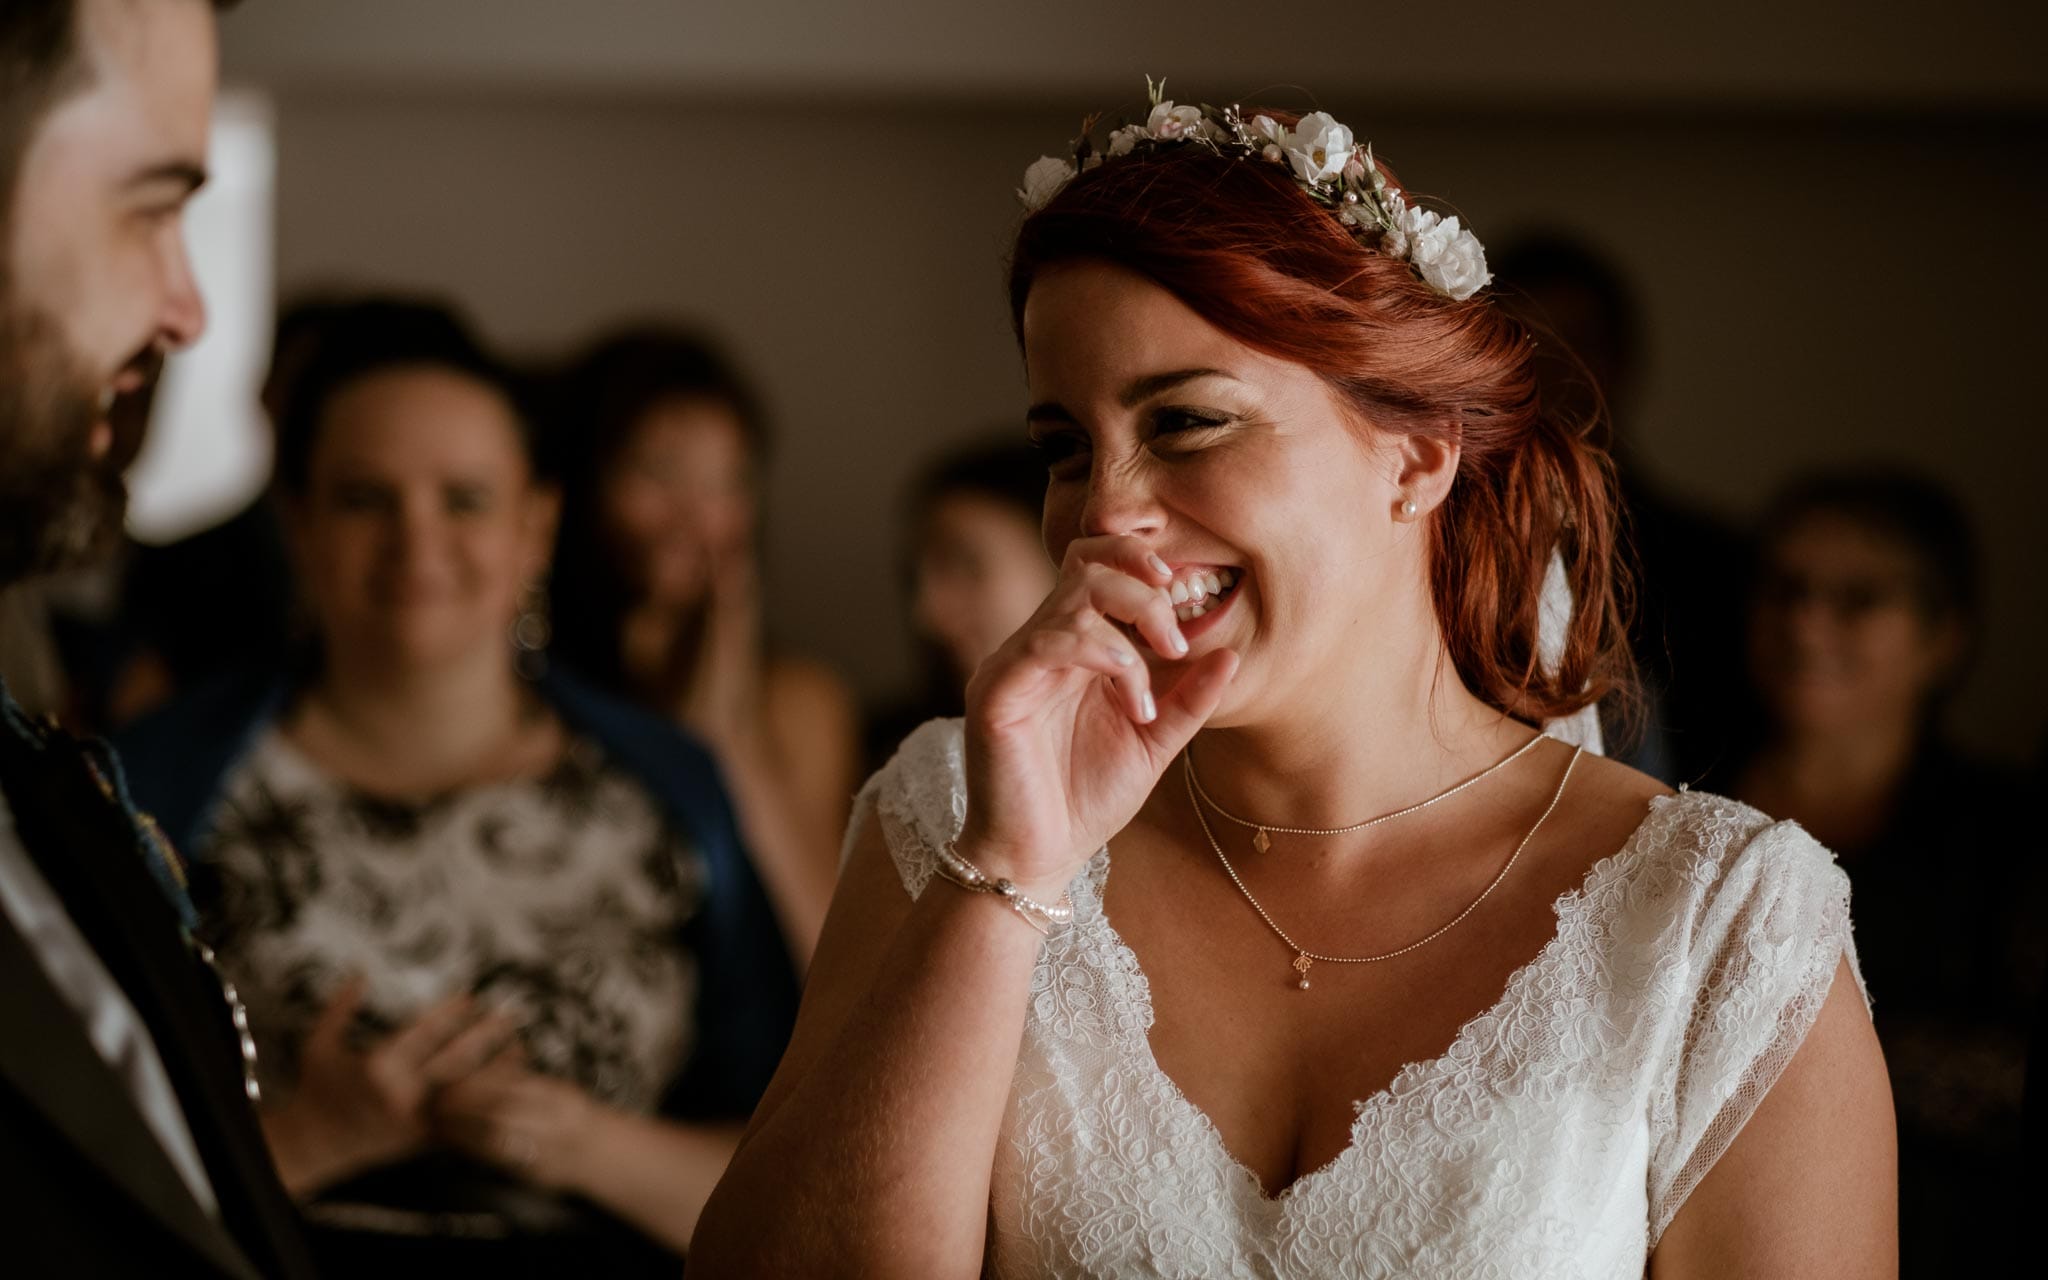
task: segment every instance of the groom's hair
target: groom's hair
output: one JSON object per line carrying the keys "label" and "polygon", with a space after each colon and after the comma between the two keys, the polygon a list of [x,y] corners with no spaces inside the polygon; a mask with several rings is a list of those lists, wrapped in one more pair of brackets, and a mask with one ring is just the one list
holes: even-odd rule
{"label": "groom's hair", "polygon": [[[86,84],[89,71],[79,45],[79,12],[85,0],[5,0],[0,3],[0,213],[11,207],[16,177],[24,153],[44,115],[69,92]],[[240,0],[209,0],[216,12],[233,8]],[[157,3],[165,0],[121,0],[125,3]]]}

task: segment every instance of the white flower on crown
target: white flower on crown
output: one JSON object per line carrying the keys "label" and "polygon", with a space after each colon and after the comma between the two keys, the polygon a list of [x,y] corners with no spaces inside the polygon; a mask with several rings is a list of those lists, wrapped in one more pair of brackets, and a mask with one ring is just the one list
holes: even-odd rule
{"label": "white flower on crown", "polygon": [[1456,217],[1442,218],[1432,211],[1412,206],[1405,209],[1395,228],[1381,244],[1382,252],[1397,258],[1405,257],[1428,284],[1458,302],[1468,299],[1491,281],[1482,244]]}
{"label": "white flower on crown", "polygon": [[1071,162],[1053,157],[1043,156],[1026,169],[1022,188],[1016,193],[1028,211],[1035,212],[1048,204],[1075,175],[1076,171]]}
{"label": "white flower on crown", "polygon": [[1148,139],[1152,135],[1145,126],[1128,125],[1117,129],[1110,134],[1107,145],[1108,152],[1115,157],[1129,154],[1138,142]]}
{"label": "white flower on crown", "polygon": [[[1146,80],[1153,106],[1146,123],[1113,129],[1103,150],[1089,150],[1085,139],[1075,145],[1087,154],[1078,171],[1133,153],[1141,143],[1150,151],[1166,144],[1200,144],[1223,156],[1256,155],[1289,168],[1306,192],[1366,244],[1388,258],[1408,263],[1429,286],[1453,300],[1466,301],[1492,281],[1481,243],[1459,220],[1411,206],[1377,166],[1370,147],[1358,145],[1350,129],[1323,112],[1309,113],[1290,128],[1263,114],[1246,122],[1235,105],[1217,114],[1199,106],[1182,106],[1163,98],[1164,84]],[[1045,207],[1078,172],[1074,162],[1044,156],[1028,168],[1018,196],[1030,213]]]}
{"label": "white flower on crown", "polygon": [[1323,112],[1313,112],[1301,118],[1298,124],[1280,140],[1297,175],[1303,182],[1315,185],[1340,176],[1353,156],[1356,146],[1351,130]]}
{"label": "white flower on crown", "polygon": [[1168,141],[1176,141],[1187,137],[1191,131],[1199,135],[1204,116],[1198,106],[1178,106],[1171,100],[1162,100],[1153,107],[1145,128],[1152,138]]}

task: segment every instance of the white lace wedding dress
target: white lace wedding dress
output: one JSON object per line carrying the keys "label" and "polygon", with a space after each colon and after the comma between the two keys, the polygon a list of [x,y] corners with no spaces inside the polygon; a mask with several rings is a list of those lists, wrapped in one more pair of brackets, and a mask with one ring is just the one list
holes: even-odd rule
{"label": "white lace wedding dress", "polygon": [[[1033,974],[1031,1002],[993,1179],[990,1265],[997,1276],[1218,1277],[1639,1277],[1662,1231],[1777,1078],[1811,1027],[1844,954],[1853,962],[1846,876],[1804,831],[1717,796],[1687,793],[1656,800],[1630,840],[1556,903],[1557,935],[1511,978],[1497,1004],[1465,1025],[1442,1057],[1404,1066],[1387,1090],[1359,1102],[1349,1147],[1272,1200],[1224,1148],[1217,1130],[1157,1066],[1146,1037],[1153,1015],[1146,978],[1100,909],[1111,856],[1100,850],[1071,886],[1075,922],[1046,943]],[[960,723],[925,724],[860,794],[854,827],[877,820],[913,897],[930,881],[933,848],[956,835],[965,810]]]}

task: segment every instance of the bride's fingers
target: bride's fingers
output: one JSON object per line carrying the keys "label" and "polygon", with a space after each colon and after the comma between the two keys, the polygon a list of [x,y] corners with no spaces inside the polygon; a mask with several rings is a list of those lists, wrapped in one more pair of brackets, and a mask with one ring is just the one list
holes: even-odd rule
{"label": "bride's fingers", "polygon": [[1132,625],[1156,653],[1174,660],[1186,656],[1189,647],[1174,613],[1171,597],[1165,589],[1134,578],[1120,568],[1099,564],[1085,564],[1072,576],[1089,609],[1107,619]]}
{"label": "bride's fingers", "polygon": [[1108,678],[1114,689],[1118,703],[1138,724],[1150,723],[1156,714],[1151,687],[1150,674],[1130,640],[1100,616],[1094,616],[1067,627],[1041,629],[1033,634],[1024,646],[1028,664],[1042,672],[1081,671]]}
{"label": "bride's fingers", "polygon": [[1073,573],[1085,564],[1096,564],[1116,569],[1141,582],[1164,589],[1171,585],[1172,573],[1170,566],[1138,538],[1130,535],[1103,535],[1076,539],[1069,544],[1062,558],[1060,571],[1063,576]]}
{"label": "bride's fingers", "polygon": [[1233,650],[1220,649],[1204,655],[1179,671],[1176,679],[1157,695],[1157,716],[1148,727],[1147,733],[1160,755],[1167,758],[1180,751],[1215,711],[1238,668],[1239,658]]}

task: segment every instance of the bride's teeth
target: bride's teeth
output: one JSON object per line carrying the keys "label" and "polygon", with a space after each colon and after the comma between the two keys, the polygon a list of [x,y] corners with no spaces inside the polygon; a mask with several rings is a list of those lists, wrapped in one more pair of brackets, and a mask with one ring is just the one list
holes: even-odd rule
{"label": "bride's teeth", "polygon": [[1226,568],[1195,570],[1170,585],[1169,594],[1177,618],[1185,623],[1221,607],[1221,597],[1233,589],[1242,576],[1238,571]]}

